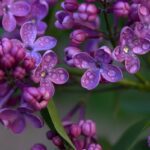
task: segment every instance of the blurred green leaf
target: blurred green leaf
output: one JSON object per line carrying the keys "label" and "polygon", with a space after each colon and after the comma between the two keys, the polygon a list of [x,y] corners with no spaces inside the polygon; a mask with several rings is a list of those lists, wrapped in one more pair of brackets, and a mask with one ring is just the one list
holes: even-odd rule
{"label": "blurred green leaf", "polygon": [[55,105],[53,100],[52,99],[50,103],[49,101],[48,107],[45,109],[41,111],[41,114],[46,122],[50,129],[56,131],[64,140],[73,150],[75,150],[75,148],[73,144],[70,139],[66,133],[64,128],[61,122],[61,120],[59,116]]}
{"label": "blurred green leaf", "polygon": [[146,138],[145,140],[142,140],[137,143],[133,148],[132,150],[149,150],[150,148],[149,149],[148,144]]}
{"label": "blurred green leaf", "polygon": [[135,143],[138,137],[143,131],[145,129],[149,127],[150,127],[149,124],[150,126],[150,119],[144,119],[140,121],[128,128],[116,144],[114,145],[112,150],[131,150]]}

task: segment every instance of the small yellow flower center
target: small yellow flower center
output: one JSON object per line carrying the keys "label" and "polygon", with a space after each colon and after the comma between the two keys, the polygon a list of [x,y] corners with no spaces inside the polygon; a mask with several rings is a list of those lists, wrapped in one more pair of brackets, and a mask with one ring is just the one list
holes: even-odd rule
{"label": "small yellow flower center", "polygon": [[129,48],[127,47],[126,47],[122,50],[126,53],[130,52],[129,51]]}
{"label": "small yellow flower center", "polygon": [[46,75],[46,72],[44,70],[41,74],[41,76],[43,79]]}
{"label": "small yellow flower center", "polygon": [[37,22],[35,21],[37,20],[33,19],[31,21],[33,24]]}

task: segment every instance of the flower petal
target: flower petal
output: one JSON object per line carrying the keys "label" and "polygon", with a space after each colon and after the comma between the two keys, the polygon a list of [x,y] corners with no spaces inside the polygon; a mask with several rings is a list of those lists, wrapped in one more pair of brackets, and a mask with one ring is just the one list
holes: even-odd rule
{"label": "flower petal", "polygon": [[56,46],[57,40],[54,38],[50,36],[44,36],[39,38],[38,38],[34,44],[34,51],[38,51],[47,50],[54,48]]}
{"label": "flower petal", "polygon": [[135,54],[140,54],[141,55],[145,54],[150,51],[150,41],[149,41],[145,39],[140,39],[140,41],[138,45],[134,45],[136,46],[132,49]]}
{"label": "flower petal", "polygon": [[22,40],[26,46],[32,46],[36,38],[37,34],[37,30],[35,24],[34,24],[30,22],[26,22],[28,23],[23,24],[20,31],[21,38]]}
{"label": "flower petal", "polygon": [[50,78],[48,77],[44,78],[42,78],[40,84],[40,86],[45,88],[49,91],[50,95],[50,97],[54,97],[53,96],[55,92],[55,89],[53,83],[52,83]]}
{"label": "flower petal", "polygon": [[112,54],[112,56],[116,61],[123,62],[125,58],[126,55],[125,55],[123,51],[122,51],[120,46],[117,46],[114,50]]}
{"label": "flower petal", "polygon": [[5,13],[2,20],[2,24],[5,30],[9,32],[12,32],[16,27],[16,21],[14,17],[11,13],[6,13],[8,14]]}
{"label": "flower petal", "polygon": [[4,15],[3,14],[3,6],[1,1],[0,3],[0,16]]}
{"label": "flower petal", "polygon": [[47,28],[47,24],[45,22],[41,21],[40,20],[37,24],[37,28],[38,34],[44,34]]}
{"label": "flower petal", "polygon": [[58,62],[56,53],[51,50],[47,51],[46,51],[43,56],[42,61],[42,65],[43,69],[49,69],[54,67],[55,65],[56,67],[57,62]]}
{"label": "flower petal", "polygon": [[18,16],[26,16],[30,11],[30,5],[24,1],[18,1],[14,3],[13,4],[10,11],[11,11],[13,15]]}
{"label": "flower petal", "polygon": [[95,68],[96,67],[94,59],[89,55],[87,53],[83,52],[76,54],[73,58],[74,65],[78,68],[82,69]]}
{"label": "flower petal", "polygon": [[99,83],[101,78],[100,74],[100,70],[98,69],[90,69],[88,70],[84,73],[84,74],[81,79],[81,83],[82,87],[86,88],[87,90],[91,90],[97,87]]}
{"label": "flower petal", "polygon": [[56,84],[63,84],[67,82],[69,78],[69,74],[68,73],[65,69],[61,68],[57,68],[55,69],[51,69],[48,74],[49,77],[52,82]]}
{"label": "flower petal", "polygon": [[43,120],[40,118],[34,115],[27,113],[25,115],[26,119],[28,119],[34,126],[34,127],[38,128],[42,128],[44,124]]}
{"label": "flower petal", "polygon": [[102,72],[101,73],[103,78],[108,81],[111,82],[117,82],[123,79],[123,75],[121,69],[120,68],[110,64],[105,64],[104,66],[103,64]]}
{"label": "flower petal", "polygon": [[102,63],[106,63],[107,64],[111,62],[112,60],[111,55],[102,49],[98,49],[97,52],[96,50],[94,56],[97,62]]}
{"label": "flower petal", "polygon": [[128,72],[132,74],[134,74],[139,71],[140,67],[140,60],[134,55],[128,55],[125,60],[125,67]]}
{"label": "flower petal", "polygon": [[4,108],[5,109],[1,109],[0,112],[0,118],[1,120],[12,121],[17,118],[18,114],[18,112],[17,111],[12,109]]}
{"label": "flower petal", "polygon": [[32,57],[36,60],[35,61],[36,66],[39,65],[40,61],[41,62],[42,57],[40,53],[33,51],[32,50],[30,54],[31,56]]}
{"label": "flower petal", "polygon": [[18,117],[12,124],[11,123],[9,127],[14,133],[18,134],[22,132],[23,132],[24,128],[25,130],[25,125],[26,125],[25,121],[23,117]]}
{"label": "flower petal", "polygon": [[8,5],[13,3],[15,1],[13,0],[1,0],[4,5]]}

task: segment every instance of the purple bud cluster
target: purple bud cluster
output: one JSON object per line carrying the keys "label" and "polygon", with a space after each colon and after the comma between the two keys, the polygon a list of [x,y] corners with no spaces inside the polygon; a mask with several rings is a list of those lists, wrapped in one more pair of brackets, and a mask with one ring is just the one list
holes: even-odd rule
{"label": "purple bud cluster", "polygon": [[[81,150],[85,149],[90,150],[102,150],[102,149],[101,145],[97,144],[96,141],[96,123],[91,120],[80,120],[78,123],[64,122],[63,123],[65,129],[69,137],[75,146],[77,150]],[[56,133],[52,131],[48,131],[47,134],[47,138],[52,141],[54,145],[58,147],[59,149],[63,149],[65,147],[63,139]]]}
{"label": "purple bud cluster", "polygon": [[[2,16],[0,20],[3,28],[4,32],[0,41],[0,104],[0,122],[6,127],[10,129],[15,133],[20,133],[24,130],[26,125],[26,121],[30,121],[37,129],[43,127],[43,120],[34,114],[47,106],[55,91],[54,84],[63,84],[67,82],[69,76],[66,70],[60,67],[55,69],[56,64],[58,63],[57,56],[51,49],[55,47],[58,41],[53,37],[44,35],[47,27],[47,25],[43,20],[48,14],[50,7],[54,5],[57,1],[55,0],[51,1],[47,0],[2,0],[0,3],[0,16]],[[35,149],[40,146],[35,146]]]}

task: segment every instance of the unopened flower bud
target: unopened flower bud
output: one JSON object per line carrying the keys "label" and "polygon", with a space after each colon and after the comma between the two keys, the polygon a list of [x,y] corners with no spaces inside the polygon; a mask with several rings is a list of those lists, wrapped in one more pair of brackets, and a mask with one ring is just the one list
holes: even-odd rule
{"label": "unopened flower bud", "polygon": [[10,40],[6,38],[3,38],[0,42],[0,55],[8,53],[12,47],[12,44]]}
{"label": "unopened flower bud", "polygon": [[78,9],[78,14],[81,19],[85,21],[87,20],[88,21],[92,21],[96,20],[97,14],[98,11],[96,6],[93,4],[82,3],[82,5],[81,3]]}
{"label": "unopened flower bud", "polygon": [[53,140],[51,139],[57,135],[52,131],[48,131],[46,134],[46,135],[49,140]]}
{"label": "unopened flower bud", "polygon": [[28,70],[31,70],[35,68],[35,60],[31,57],[26,57],[23,63],[24,63],[24,67]]}
{"label": "unopened flower bud", "polygon": [[73,124],[70,129],[70,134],[74,137],[79,137],[81,133],[81,129],[79,125],[75,124]]}
{"label": "unopened flower bud", "polygon": [[35,110],[40,110],[46,107],[50,98],[49,90],[48,92],[46,89],[47,88],[41,87],[37,88],[33,87],[27,87],[29,88],[25,88],[23,96],[24,100],[29,103],[29,104],[33,106],[33,108],[37,109]]}
{"label": "unopened flower bud", "polygon": [[47,148],[42,144],[36,144],[32,146],[31,150],[47,150]]}
{"label": "unopened flower bud", "polygon": [[82,129],[82,133],[86,136],[92,137],[96,135],[96,124],[91,120],[87,120],[85,121],[81,124],[80,122],[79,125],[80,125]]}
{"label": "unopened flower bud", "polygon": [[63,4],[62,2],[62,7],[67,10],[73,12],[77,10],[78,6],[78,1],[76,0],[65,0]]}
{"label": "unopened flower bud", "polygon": [[5,56],[4,54],[1,60],[1,62],[5,67],[10,68],[15,64],[15,60],[13,56],[9,54],[5,54]]}
{"label": "unopened flower bud", "polygon": [[64,29],[69,29],[73,27],[74,23],[73,17],[68,13],[64,11],[58,11],[56,14],[57,22],[56,20],[55,25],[57,28]]}
{"label": "unopened flower bud", "polygon": [[113,12],[114,12],[116,16],[120,17],[124,17],[128,16],[130,10],[130,6],[127,2],[121,1],[119,1],[115,3],[113,7]]}
{"label": "unopened flower bud", "polygon": [[16,67],[13,73],[14,77],[18,79],[23,79],[24,78],[26,74],[26,70],[24,68],[20,67]]}
{"label": "unopened flower bud", "polygon": [[87,150],[102,150],[102,149],[101,145],[97,144],[90,144]]}
{"label": "unopened flower bud", "polygon": [[150,147],[150,137],[149,135],[147,140],[148,144],[149,149]]}
{"label": "unopened flower bud", "polygon": [[62,137],[56,136],[52,138],[53,143],[58,147],[61,148],[64,146],[63,141],[61,138]]}
{"label": "unopened flower bud", "polygon": [[73,31],[70,36],[72,43],[76,44],[80,44],[85,41],[88,36],[88,35],[89,34],[84,31],[79,29],[74,31]]}

